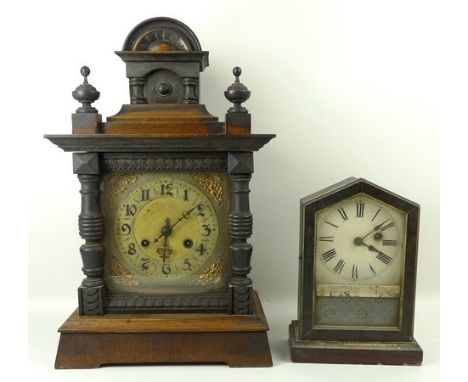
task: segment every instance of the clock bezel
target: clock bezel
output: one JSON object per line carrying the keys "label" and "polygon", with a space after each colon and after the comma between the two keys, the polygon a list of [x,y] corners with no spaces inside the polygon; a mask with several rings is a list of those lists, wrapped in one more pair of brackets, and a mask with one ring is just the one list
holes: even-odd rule
{"label": "clock bezel", "polygon": [[[103,195],[101,203],[106,219],[106,228],[103,241],[106,249],[106,256],[113,260],[132,277],[146,277],[149,284],[133,284],[128,292],[152,294],[143,290],[147,289],[156,289],[158,294],[168,293],[163,289],[168,288],[173,294],[177,288],[184,288],[186,292],[176,291],[180,294],[201,293],[223,293],[227,287],[229,279],[228,271],[231,267],[229,254],[228,226],[227,222],[230,206],[227,175],[225,171],[149,171],[109,171],[105,173],[105,178],[102,182]],[[124,204],[132,200],[133,196],[140,191],[142,187],[150,188],[161,181],[172,181],[176,185],[184,184],[192,189],[198,197],[204,198],[209,221],[216,222],[215,232],[209,245],[208,252],[200,262],[191,270],[165,276],[157,272],[153,273],[141,272],[135,265],[132,258],[126,255],[122,246],[125,242],[122,238],[131,238],[141,256],[151,258],[151,250],[142,248],[134,236],[138,212],[134,215],[133,219],[123,217],[122,212]],[[167,200],[177,200],[178,196],[164,197],[155,192],[149,196],[146,202],[133,199],[133,202],[140,212],[148,208],[148,203]],[[223,273],[220,269],[219,280],[200,282],[200,277],[218,262],[222,262]],[[213,180],[219,187],[220,192],[216,200],[214,194],[196,179]],[[118,228],[124,220],[131,226],[132,235],[122,236]],[[183,283],[174,287],[174,281],[179,281]],[[110,270],[107,266],[105,272]],[[108,272],[107,276],[113,276]],[[164,204],[160,208],[164,209]]]}
{"label": "clock bezel", "polygon": [[[188,153],[157,153],[153,152],[141,153],[118,152],[114,153],[103,153],[100,159],[102,172],[100,176],[102,181],[105,174],[121,172],[184,173],[223,173],[229,176],[227,158],[227,153],[208,152]],[[202,292],[195,290],[190,293],[186,292],[136,293],[106,293],[104,304],[107,313],[137,313],[197,312],[227,312],[230,308],[230,292],[228,287],[225,291]],[[231,208],[230,195],[230,189],[225,189],[225,197],[226,207],[229,213]],[[230,269],[232,257],[225,265]],[[209,198],[205,191],[201,189],[205,196]],[[228,244],[224,250],[229,250]],[[229,233],[227,239],[229,243]]]}
{"label": "clock bezel", "polygon": [[[301,204],[301,236],[299,286],[299,335],[301,339],[359,341],[411,341],[413,337],[414,310],[419,218],[419,205],[371,183],[364,179],[348,178],[342,182],[302,199]],[[316,212],[328,207],[345,199],[350,198],[360,193],[364,193],[374,198],[390,205],[406,213],[407,217],[406,236],[407,240],[403,274],[403,297],[401,319],[401,326],[397,328],[351,328],[319,328],[313,325],[314,308],[315,260],[315,224]]]}

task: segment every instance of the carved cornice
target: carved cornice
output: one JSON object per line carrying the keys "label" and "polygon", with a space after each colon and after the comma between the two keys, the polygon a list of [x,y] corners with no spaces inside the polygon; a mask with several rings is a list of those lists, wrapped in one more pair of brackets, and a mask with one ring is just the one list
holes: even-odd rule
{"label": "carved cornice", "polygon": [[65,151],[82,152],[146,152],[233,152],[246,152],[257,151],[276,136],[271,134],[220,135],[206,136],[191,136],[169,137],[145,136],[98,134],[71,134],[67,135],[45,135],[44,137],[61,148]]}
{"label": "carved cornice", "polygon": [[221,171],[227,169],[227,163],[226,159],[220,158],[137,158],[105,158],[102,163],[105,170],[112,171],[155,171],[153,170],[166,171]]}

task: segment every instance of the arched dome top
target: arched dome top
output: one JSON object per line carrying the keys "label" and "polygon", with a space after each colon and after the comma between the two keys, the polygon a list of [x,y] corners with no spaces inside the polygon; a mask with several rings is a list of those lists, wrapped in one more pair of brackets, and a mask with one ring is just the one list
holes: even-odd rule
{"label": "arched dome top", "polygon": [[200,43],[194,32],[186,25],[178,20],[166,17],[155,17],[144,21],[135,26],[132,31],[128,34],[123,46],[123,51],[129,51],[164,52],[177,51],[200,52],[202,51]]}

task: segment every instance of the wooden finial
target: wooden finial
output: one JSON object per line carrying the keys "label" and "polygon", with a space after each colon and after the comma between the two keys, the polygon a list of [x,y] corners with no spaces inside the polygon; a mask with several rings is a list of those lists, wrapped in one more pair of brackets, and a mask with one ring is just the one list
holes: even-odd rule
{"label": "wooden finial", "polygon": [[233,68],[233,73],[236,78],[235,77],[235,82],[238,83],[240,82],[239,79],[240,74],[241,76],[242,70],[240,67],[237,66]]}
{"label": "wooden finial", "polygon": [[80,70],[80,72],[84,78],[83,82],[84,84],[88,84],[87,77],[89,76],[90,72],[90,71],[89,67],[85,66],[83,66]]}
{"label": "wooden finial", "polygon": [[90,74],[90,70],[87,66],[83,66],[80,71],[84,78],[83,83],[76,88],[72,93],[73,98],[83,105],[76,110],[77,113],[98,113],[97,109],[96,109],[90,105],[99,98],[100,94],[93,86],[89,84],[87,78]]}
{"label": "wooden finial", "polygon": [[235,105],[229,109],[227,113],[246,113],[249,111],[244,107],[240,105],[249,99],[251,93],[245,85],[240,82],[239,77],[241,75],[242,71],[240,67],[237,66],[233,68],[233,73],[235,77],[235,82],[231,85],[228,88],[224,93],[226,98]]}

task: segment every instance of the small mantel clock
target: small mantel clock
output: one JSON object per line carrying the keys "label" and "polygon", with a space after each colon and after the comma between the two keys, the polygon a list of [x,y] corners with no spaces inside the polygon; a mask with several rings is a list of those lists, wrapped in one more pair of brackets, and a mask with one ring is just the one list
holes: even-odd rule
{"label": "small mantel clock", "polygon": [[417,365],[422,362],[422,350],[413,337],[413,329],[419,217],[419,206],[412,202],[363,179],[349,178],[342,182],[301,199],[301,223],[298,319],[290,324],[289,337],[292,362],[303,362],[379,364],[406,364]]}
{"label": "small mantel clock", "polygon": [[79,216],[79,232],[85,242],[80,249],[85,277],[78,289],[78,308],[59,329],[61,334],[55,368],[77,368],[98,367],[103,364],[156,363],[200,363],[223,362],[233,366],[271,366],[271,357],[266,333],[268,325],[258,296],[249,277],[252,246],[247,242],[252,232],[252,217],[249,206],[249,183],[253,170],[253,154],[275,136],[266,134],[251,134],[251,116],[243,105],[251,93],[240,81],[241,69],[234,67],[235,82],[224,93],[233,106],[227,111],[225,123],[220,122],[199,103],[199,75],[208,65],[208,52],[202,50],[196,35],[184,24],[171,18],[159,17],[140,22],[129,34],[117,55],[125,62],[130,92],[130,104],[123,105],[120,111],[105,122],[91,104],[101,95],[88,81],[90,70],[84,66],[81,71],[85,81],[73,91],[73,97],[82,104],[72,116],[72,135],[46,135],[47,139],[64,150],[73,152],[73,169],[81,184],[81,212]]}

